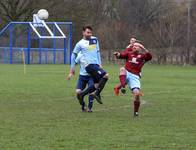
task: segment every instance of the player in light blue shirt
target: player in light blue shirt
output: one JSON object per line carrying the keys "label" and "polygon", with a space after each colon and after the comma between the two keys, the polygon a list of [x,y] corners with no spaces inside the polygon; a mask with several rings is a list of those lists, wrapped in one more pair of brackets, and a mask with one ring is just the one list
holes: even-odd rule
{"label": "player in light blue shirt", "polygon": [[93,36],[91,36],[90,39],[86,40],[87,39],[81,39],[76,45],[72,53],[71,60],[71,69],[74,70],[75,64],[75,60],[77,56],[78,52],[79,53],[80,51],[83,56],[86,63],[86,66],[90,64],[96,64],[101,65],[101,60],[99,47],[99,43],[97,38]]}
{"label": "player in light blue shirt", "polygon": [[[80,65],[80,71],[78,80],[77,85],[76,92],[77,98],[79,93],[80,94],[86,87],[88,84],[88,87],[94,86],[94,81],[92,77],[87,73],[85,69],[86,65],[87,65],[85,60],[83,54],[80,53],[82,52],[79,52],[75,60],[75,63]],[[94,96],[90,95],[88,97],[88,112],[92,112],[93,102],[93,97]],[[84,101],[80,102],[81,107],[83,112],[86,112],[87,110],[86,105]]]}
{"label": "player in light blue shirt", "polygon": [[[96,90],[92,95],[101,105],[102,103],[100,95],[100,94],[104,87],[108,79],[108,75],[106,71],[102,69],[101,65],[101,61],[99,44],[98,40],[96,37],[92,36],[92,29],[90,26],[87,26],[83,27],[83,39],[80,40],[76,45],[72,53],[71,60],[71,65],[70,74],[74,74],[75,70],[75,64],[76,64],[75,60],[79,51],[83,55],[85,64],[85,69],[88,74],[94,79],[94,82],[98,82],[98,86],[96,89]],[[78,96],[79,101],[82,102],[85,95],[92,93],[95,89],[96,88],[92,86],[81,92]]]}
{"label": "player in light blue shirt", "polygon": [[84,56],[81,52],[79,52],[75,60],[76,65],[77,64],[80,64],[80,73],[78,74],[86,76],[91,76],[86,72],[85,67],[88,66],[88,63],[86,63]]}

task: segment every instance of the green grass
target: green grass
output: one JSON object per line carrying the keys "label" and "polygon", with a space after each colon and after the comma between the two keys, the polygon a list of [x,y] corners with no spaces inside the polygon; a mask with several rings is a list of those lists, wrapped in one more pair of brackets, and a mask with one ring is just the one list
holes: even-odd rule
{"label": "green grass", "polygon": [[142,82],[142,88],[145,95],[143,99],[146,103],[141,106],[140,117],[136,119],[132,117],[131,96],[129,93],[124,96],[115,97],[113,93],[113,88],[118,82],[118,70],[119,66],[108,65],[104,67],[110,73],[110,79],[103,93],[103,99],[104,105],[100,105],[94,102],[94,112],[90,114],[81,112],[79,104],[75,99],[75,88],[78,74],[69,82],[65,80],[65,72],[68,73],[69,66],[59,65],[31,65],[27,66],[27,73],[25,77],[23,74],[23,65],[0,65],[0,150],[66,150],[84,149],[99,150],[117,149],[146,150],[192,150],[196,149],[196,73],[196,67],[159,66],[149,65],[144,67]]}

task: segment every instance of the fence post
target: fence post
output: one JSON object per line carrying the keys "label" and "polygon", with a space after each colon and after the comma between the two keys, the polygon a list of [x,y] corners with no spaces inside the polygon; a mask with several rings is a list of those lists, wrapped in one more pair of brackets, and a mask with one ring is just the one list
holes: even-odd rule
{"label": "fence post", "polygon": [[64,64],[66,64],[66,50],[67,52],[66,47],[66,38],[64,38]]}
{"label": "fence post", "polygon": [[10,29],[10,44],[9,42],[10,48],[10,64],[14,63],[13,62],[13,24],[11,24]]}
{"label": "fence post", "polygon": [[[27,41],[27,64],[30,64],[30,56],[31,42],[31,30],[30,26],[28,26],[28,30]],[[26,59],[26,58],[25,57],[25,59]]]}
{"label": "fence post", "polygon": [[[53,63],[56,64],[56,38],[53,38],[53,49],[54,47],[53,54]],[[53,31],[54,37],[56,34],[56,29],[54,25],[53,26]]]}
{"label": "fence post", "polygon": [[72,47],[72,24],[70,24],[70,28],[69,37],[69,42],[70,48],[69,46],[70,52],[70,57],[69,60],[70,58],[69,62],[71,65],[71,61]]}

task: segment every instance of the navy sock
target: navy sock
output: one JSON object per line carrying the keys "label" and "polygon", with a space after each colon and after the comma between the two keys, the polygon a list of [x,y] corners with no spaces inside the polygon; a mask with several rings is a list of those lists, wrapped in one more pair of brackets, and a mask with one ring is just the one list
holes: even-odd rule
{"label": "navy sock", "polygon": [[82,110],[84,110],[86,105],[85,106],[85,102],[84,102],[80,105],[82,106]]}
{"label": "navy sock", "polygon": [[88,107],[90,109],[92,109],[93,105],[93,98],[90,94],[89,96],[89,100]]}
{"label": "navy sock", "polygon": [[99,84],[95,94],[98,95],[99,95],[105,86],[106,83],[108,79],[106,78],[101,78],[99,82]]}

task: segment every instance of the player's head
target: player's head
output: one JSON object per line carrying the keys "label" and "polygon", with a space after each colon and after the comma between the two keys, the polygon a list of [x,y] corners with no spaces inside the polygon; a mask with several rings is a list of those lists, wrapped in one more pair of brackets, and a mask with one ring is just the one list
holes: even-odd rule
{"label": "player's head", "polygon": [[130,40],[130,45],[132,45],[136,42],[136,38],[133,38],[133,36]]}
{"label": "player's head", "polygon": [[90,26],[84,26],[83,29],[83,37],[86,39],[90,39],[92,35],[92,27]]}
{"label": "player's head", "polygon": [[133,45],[133,52],[138,53],[140,53],[143,46],[142,44],[135,42]]}

